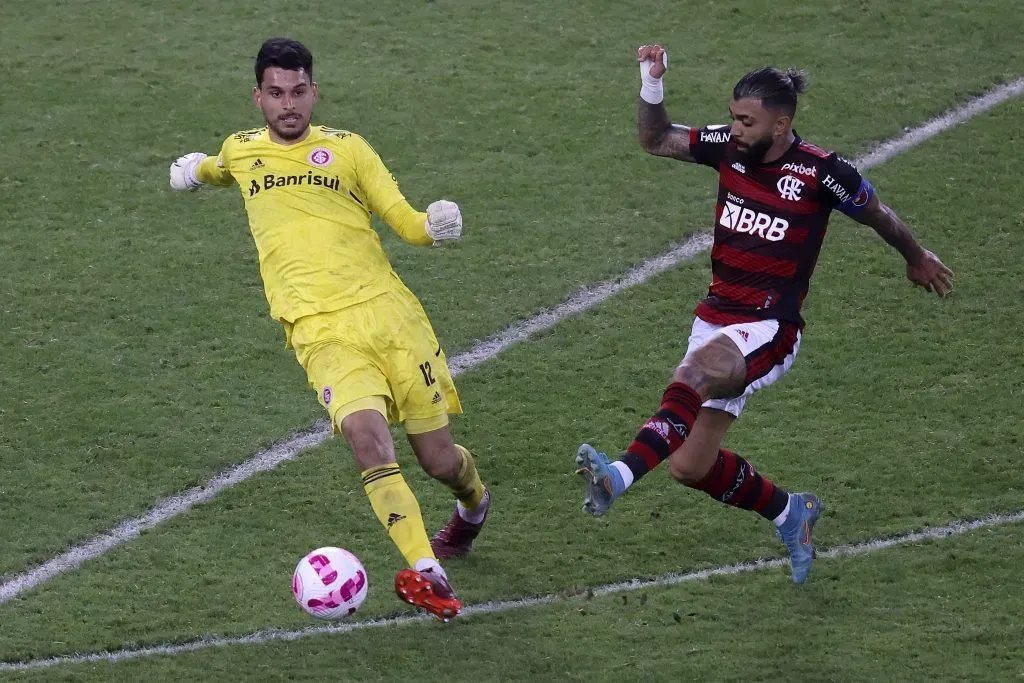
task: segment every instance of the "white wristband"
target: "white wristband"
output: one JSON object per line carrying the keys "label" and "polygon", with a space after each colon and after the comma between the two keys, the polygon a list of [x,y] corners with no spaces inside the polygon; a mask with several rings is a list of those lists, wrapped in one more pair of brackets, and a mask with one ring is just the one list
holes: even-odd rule
{"label": "white wristband", "polygon": [[[641,99],[650,104],[660,104],[664,99],[663,78],[655,78],[650,75],[650,71],[654,63],[652,60],[646,60],[640,63],[641,86],[640,95]],[[667,52],[664,56],[666,66],[667,68]]]}

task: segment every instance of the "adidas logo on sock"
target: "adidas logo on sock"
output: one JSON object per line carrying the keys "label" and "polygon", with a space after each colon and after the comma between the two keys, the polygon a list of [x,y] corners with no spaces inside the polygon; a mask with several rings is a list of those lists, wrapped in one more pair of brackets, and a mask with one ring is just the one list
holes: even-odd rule
{"label": "adidas logo on sock", "polygon": [[255,162],[250,166],[250,171],[254,171],[264,167],[264,165],[261,159],[257,158]]}
{"label": "adidas logo on sock", "polygon": [[388,531],[394,524],[407,518],[405,516],[398,513],[390,513],[387,520],[387,525]]}
{"label": "adidas logo on sock", "polygon": [[433,404],[437,404],[441,402],[442,401],[442,397],[439,392],[435,391],[435,393],[432,399],[431,403]]}

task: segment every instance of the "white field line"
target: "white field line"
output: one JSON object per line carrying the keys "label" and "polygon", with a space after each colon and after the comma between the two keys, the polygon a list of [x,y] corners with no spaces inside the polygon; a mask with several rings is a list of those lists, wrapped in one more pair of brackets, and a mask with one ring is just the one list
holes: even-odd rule
{"label": "white field line", "polygon": [[[21,671],[87,663],[112,663],[163,655],[178,655],[208,649],[239,645],[256,645],[278,641],[295,641],[317,636],[338,634],[431,621],[432,617],[419,614],[317,626],[292,631],[269,629],[234,637],[211,637],[183,643],[113,651],[102,651],[15,662],[0,662],[0,672]],[[712,577],[746,574],[763,569],[784,567],[789,561],[781,559],[759,560],[710,568],[694,572],[666,574],[652,579],[636,579],[571,592],[468,605],[460,618],[508,612],[536,606],[555,604],[584,596],[601,596],[614,593],[650,589],[706,580]],[[895,547],[959,536],[978,529],[1005,525],[1024,521],[1024,510],[1010,514],[989,516],[978,520],[954,522],[946,526],[929,528],[895,537],[873,539],[857,544],[840,546],[818,553],[818,559],[862,556]]]}
{"label": "white field line", "polygon": [[[0,605],[62,573],[75,569],[87,560],[95,558],[201,503],[209,501],[223,490],[247,480],[258,473],[269,471],[294,458],[303,451],[321,444],[330,436],[330,428],[326,421],[320,421],[310,428],[256,455],[199,486],[162,501],[144,515],[123,521],[115,527],[31,569],[7,578],[0,587]],[[555,325],[562,320],[593,307],[624,290],[640,284],[704,251],[712,244],[710,236],[699,233],[665,253],[644,262],[621,277],[584,289],[559,306],[539,313],[524,321],[512,324],[503,332],[448,360],[453,375],[458,375],[496,356],[510,346]],[[876,166],[956,125],[1024,92],[1024,78],[1000,87],[905,134],[883,143],[875,150],[855,162],[863,171]]]}
{"label": "white field line", "polygon": [[[126,520],[104,533],[27,571],[7,579],[0,587],[0,605],[60,574],[76,568],[86,561],[95,558],[201,503],[209,501],[222,491],[245,481],[258,473],[269,471],[294,458],[304,451],[322,444],[332,434],[328,420],[320,420],[310,428],[258,454],[199,486],[164,500],[142,516]],[[449,359],[449,368],[454,377],[495,357],[510,346],[554,326],[560,321],[593,307],[622,291],[640,284],[709,248],[712,240],[709,235],[699,233],[664,254],[645,261],[619,278],[606,281],[582,290],[561,304],[510,326],[504,331]]]}

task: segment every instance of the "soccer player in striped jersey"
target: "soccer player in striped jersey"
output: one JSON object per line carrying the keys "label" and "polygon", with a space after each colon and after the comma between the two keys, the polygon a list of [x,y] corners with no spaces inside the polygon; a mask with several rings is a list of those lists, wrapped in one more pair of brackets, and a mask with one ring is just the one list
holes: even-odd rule
{"label": "soccer player in striped jersey", "polygon": [[763,68],[749,72],[736,84],[730,106],[731,124],[694,128],[671,123],[664,106],[662,78],[667,68],[667,55],[661,45],[644,45],[637,52],[642,81],[638,114],[639,142],[651,154],[712,167],[720,174],[712,260],[712,281],[706,298],[697,305],[687,351],[663,396],[660,408],[642,427],[620,459],[612,461],[586,443],[579,448],[575,462],[587,482],[584,509],[595,516],[603,515],[625,490],[667,458],[671,475],[684,485],[700,490],[723,503],[754,511],[773,522],[790,555],[793,581],[801,584],[807,577],[814,555],[810,534],[823,506],[813,493],[789,493],[762,476],[747,460],[721,446],[725,434],[741,412],[748,397],[784,376],[797,356],[804,324],[800,311],[833,209],[871,227],[904,257],[909,280],[942,297],[951,290],[952,272],[931,252],[921,246],[894,211],[880,201],[871,184],[849,161],[804,140],[791,128],[798,97],[806,88],[806,78],[800,71]]}
{"label": "soccer player in striped jersey", "polygon": [[[373,510],[410,567],[397,574],[394,587],[400,598],[445,620],[457,615],[462,606],[438,560],[465,554],[483,526],[491,500],[469,451],[451,439],[448,414],[463,412],[443,351],[419,302],[394,271],[370,222],[374,213],[410,244],[430,245],[461,237],[462,216],[457,204],[441,199],[419,213],[406,200],[392,174],[366,140],[352,132],[309,123],[318,97],[311,52],[298,41],[274,37],[263,43],[255,61],[254,101],[268,125],[228,136],[216,157],[196,152],[179,157],[170,168],[170,184],[177,191],[196,190],[204,186],[235,186],[240,190],[257,250],[271,316],[283,325],[287,346],[293,350],[335,431],[344,434],[362,474],[362,483]],[[418,502],[399,469],[388,423],[402,423],[419,463],[428,474],[447,485],[457,500],[449,524],[428,540]]]}

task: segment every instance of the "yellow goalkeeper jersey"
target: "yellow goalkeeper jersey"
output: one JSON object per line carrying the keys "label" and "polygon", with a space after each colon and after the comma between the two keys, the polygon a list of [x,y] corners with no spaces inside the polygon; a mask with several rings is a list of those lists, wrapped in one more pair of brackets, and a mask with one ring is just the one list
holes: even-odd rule
{"label": "yellow goalkeeper jersey", "polygon": [[272,318],[291,323],[306,315],[343,309],[401,286],[371,224],[370,214],[377,214],[406,241],[416,244],[432,243],[425,230],[426,214],[415,211],[406,201],[392,175],[378,155],[362,137],[347,131],[312,125],[309,135],[299,143],[284,145],[271,141],[267,128],[238,132],[225,140],[218,156],[202,160],[195,176],[204,183],[226,186],[236,182],[240,188],[259,257],[261,273]]}

